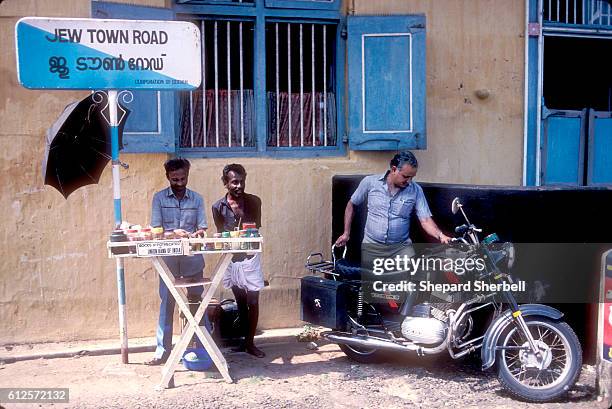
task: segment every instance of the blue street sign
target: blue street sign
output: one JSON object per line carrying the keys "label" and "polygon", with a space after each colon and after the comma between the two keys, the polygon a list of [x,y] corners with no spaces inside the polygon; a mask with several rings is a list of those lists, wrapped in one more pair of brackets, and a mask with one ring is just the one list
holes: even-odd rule
{"label": "blue street sign", "polygon": [[18,21],[15,28],[16,34],[17,64],[19,81],[24,87],[34,89],[131,89],[174,90],[190,90],[199,87],[201,78],[200,32],[193,23],[169,21],[78,19],[27,17]]}

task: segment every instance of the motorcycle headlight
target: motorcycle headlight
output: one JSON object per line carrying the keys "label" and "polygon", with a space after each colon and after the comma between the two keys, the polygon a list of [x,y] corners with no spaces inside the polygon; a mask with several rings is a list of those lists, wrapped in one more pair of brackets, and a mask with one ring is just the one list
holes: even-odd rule
{"label": "motorcycle headlight", "polygon": [[504,250],[506,254],[507,262],[507,266],[509,269],[513,267],[515,260],[515,249],[513,243],[506,242],[503,246]]}

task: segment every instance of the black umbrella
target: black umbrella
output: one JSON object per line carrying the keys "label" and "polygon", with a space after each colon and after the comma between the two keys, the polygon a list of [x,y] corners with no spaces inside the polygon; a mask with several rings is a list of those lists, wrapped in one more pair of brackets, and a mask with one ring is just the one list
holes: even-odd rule
{"label": "black umbrella", "polygon": [[[45,156],[43,163],[44,183],[54,187],[66,198],[75,190],[85,185],[98,183],[103,170],[111,158],[111,146],[110,127],[102,111],[103,105],[95,102],[93,94],[80,101],[69,104],[47,132],[47,142]],[[122,135],[124,126],[130,111],[120,105],[119,114],[120,118],[119,127],[119,145],[122,149]]]}

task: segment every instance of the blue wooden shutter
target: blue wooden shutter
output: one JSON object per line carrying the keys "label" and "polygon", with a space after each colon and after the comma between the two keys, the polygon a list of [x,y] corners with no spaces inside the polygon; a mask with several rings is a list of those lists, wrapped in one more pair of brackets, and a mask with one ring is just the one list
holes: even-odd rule
{"label": "blue wooden shutter", "polygon": [[542,185],[567,185],[578,186],[583,185],[584,171],[584,156],[586,109],[581,111],[559,110],[549,110],[544,106],[542,120]]}
{"label": "blue wooden shutter", "polygon": [[612,112],[599,112],[594,110],[590,110],[589,121],[588,152],[588,172],[587,185],[612,185]]}
{"label": "blue wooden shutter", "polygon": [[349,114],[349,147],[354,150],[383,150],[426,149],[426,126],[425,15],[411,15],[409,16],[348,16],[348,70]]}
{"label": "blue wooden shutter", "polygon": [[[124,129],[123,140],[124,148],[122,152],[130,153],[175,152],[175,95],[173,91],[132,91],[135,99],[130,103],[125,105],[131,112]],[[92,18],[109,19],[174,20],[174,12],[169,9],[92,1]]]}

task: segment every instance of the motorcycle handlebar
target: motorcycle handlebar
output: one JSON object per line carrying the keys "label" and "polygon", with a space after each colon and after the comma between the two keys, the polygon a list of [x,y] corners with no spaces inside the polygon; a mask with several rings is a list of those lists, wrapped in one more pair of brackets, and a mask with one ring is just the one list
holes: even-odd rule
{"label": "motorcycle handlebar", "polygon": [[458,234],[464,234],[469,231],[478,232],[478,233],[482,232],[482,229],[480,229],[473,225],[468,225],[465,224],[458,226],[455,228],[455,232]]}

